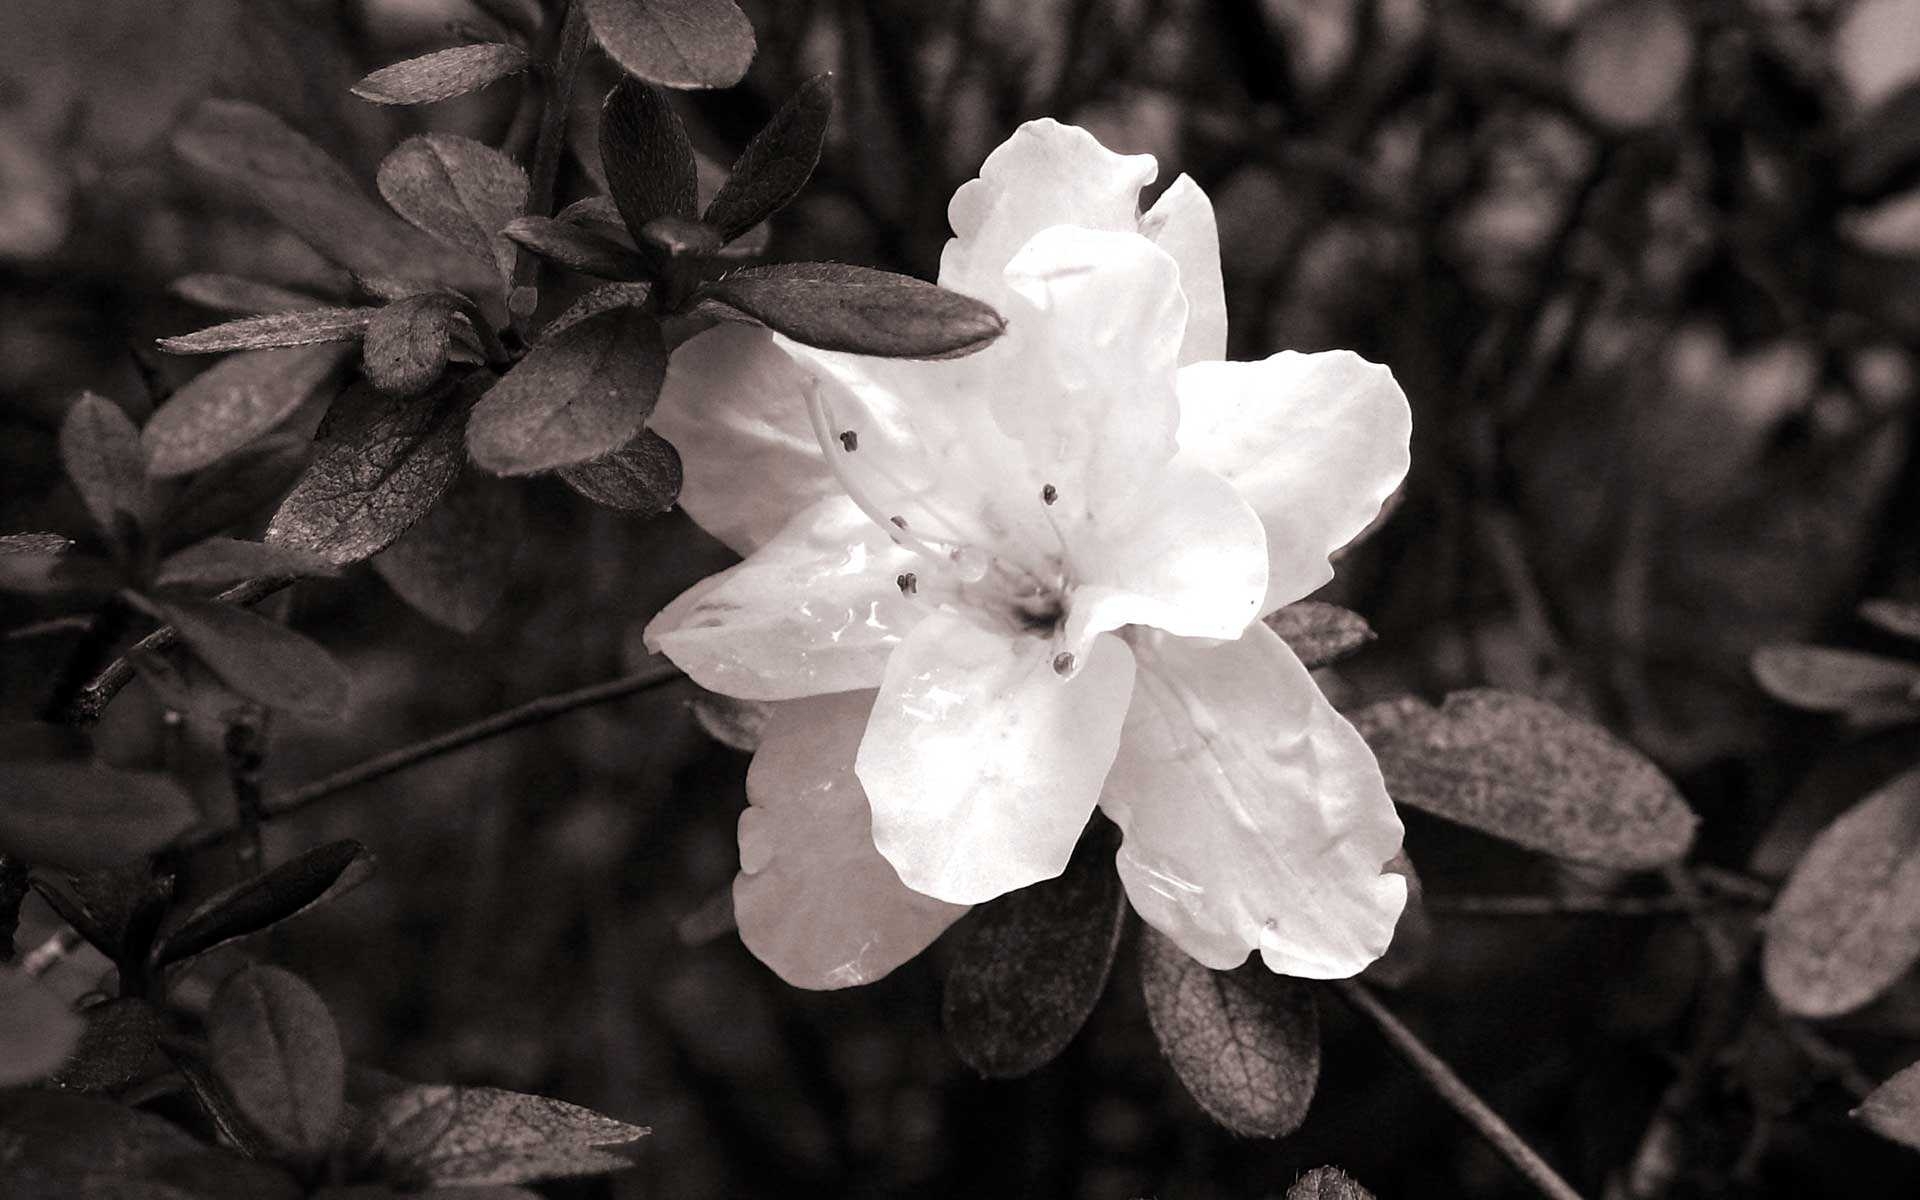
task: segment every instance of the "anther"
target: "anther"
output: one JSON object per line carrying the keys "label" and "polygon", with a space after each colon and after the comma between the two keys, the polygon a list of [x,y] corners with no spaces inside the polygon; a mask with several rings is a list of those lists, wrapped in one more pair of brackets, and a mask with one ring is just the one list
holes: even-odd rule
{"label": "anther", "polygon": [[855,452],[858,448],[858,436],[856,431],[848,430],[840,433],[837,437],[846,452]]}
{"label": "anther", "polygon": [[1075,665],[1075,656],[1070,652],[1061,652],[1055,656],[1052,662],[1052,667],[1056,674],[1063,676],[1068,676],[1073,672]]}
{"label": "anther", "polygon": [[908,524],[904,517],[896,515],[889,518],[890,523],[902,530],[908,529]]}
{"label": "anther", "polygon": [[1051,506],[1058,500],[1058,493],[1056,487],[1050,483],[1043,486],[1041,493],[1041,498],[1044,504]]}
{"label": "anther", "polygon": [[897,576],[896,583],[903,595],[913,595],[917,593],[917,575],[912,572],[907,572]]}

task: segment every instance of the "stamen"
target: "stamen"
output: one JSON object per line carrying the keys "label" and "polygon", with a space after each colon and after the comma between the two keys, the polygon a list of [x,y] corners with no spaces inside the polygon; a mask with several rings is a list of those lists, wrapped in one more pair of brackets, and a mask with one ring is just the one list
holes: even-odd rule
{"label": "stamen", "polygon": [[[834,424],[817,379],[808,379],[805,388],[809,418],[818,443],[830,469],[848,496],[875,524],[888,531],[893,541],[934,561],[940,561],[940,554],[922,540],[906,532],[906,520],[897,516],[888,518],[847,471],[832,450]],[[851,450],[853,445],[842,442],[845,448]],[[853,431],[846,431],[845,436],[851,436]]]}
{"label": "stamen", "polygon": [[888,519],[891,524],[904,531],[908,528],[908,524],[903,516],[895,515]]}
{"label": "stamen", "polygon": [[896,583],[903,595],[913,595],[917,593],[917,575],[913,572],[907,572],[897,576]]}
{"label": "stamen", "polygon": [[850,453],[858,450],[858,438],[857,431],[847,430],[839,434],[839,440],[844,450]]}
{"label": "stamen", "polygon": [[1069,676],[1075,670],[1075,656],[1070,652],[1061,652],[1055,656],[1052,662],[1052,667],[1055,673],[1063,677]]}
{"label": "stamen", "polygon": [[1058,500],[1058,493],[1056,487],[1050,483],[1043,486],[1041,493],[1041,498],[1044,504],[1051,506]]}

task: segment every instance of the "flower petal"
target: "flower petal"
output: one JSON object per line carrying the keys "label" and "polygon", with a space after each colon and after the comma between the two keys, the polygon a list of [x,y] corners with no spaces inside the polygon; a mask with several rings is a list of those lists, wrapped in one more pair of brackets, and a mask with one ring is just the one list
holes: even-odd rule
{"label": "flower petal", "polygon": [[792,701],[776,706],[746,779],[750,806],[739,817],[741,871],[733,885],[734,909],[743,942],[753,954],[792,986],[828,990],[873,982],[920,952],[968,910],[911,891],[873,845],[869,805],[852,768],[875,692],[863,690]]}
{"label": "flower petal", "polygon": [[796,512],[839,489],[822,458],[809,422],[804,398],[807,376],[774,346],[767,329],[728,322],[694,336],[672,353],[660,400],[647,424],[677,448],[685,470],[679,503],[699,525],[744,556],[771,539]]}
{"label": "flower petal", "polygon": [[1099,230],[1137,232],[1139,228],[1139,190],[1157,175],[1157,164],[1151,155],[1122,156],[1104,148],[1088,131],[1047,118],[1027,122],[985,159],[978,178],[962,185],[951,200],[947,215],[956,236],[943,249],[939,283],[994,305],[1008,293],[1003,273],[1015,253],[1039,231],[1058,225],[1072,225]]}
{"label": "flower petal", "polygon": [[1385,952],[1405,900],[1405,879],[1381,868],[1400,848],[1402,829],[1370,749],[1321,694],[1305,668],[1276,634],[1256,622],[1238,642],[1208,643],[1145,633],[1131,640],[1139,662],[1138,683],[1121,748],[1102,797],[1102,807],[1126,833],[1116,862],[1135,910],[1202,964],[1215,970],[1236,967],[1257,947],[1270,970],[1308,978],[1342,978],[1356,973]]}
{"label": "flower petal", "polygon": [[889,654],[918,620],[942,600],[939,579],[929,578],[913,597],[904,594],[896,579],[920,560],[896,546],[845,496],[816,502],[745,561],[694,586],[658,613],[643,634],[648,648],[665,654],[704,688],[743,699],[780,700],[877,686]]}
{"label": "flower petal", "polygon": [[892,655],[857,758],[857,772],[873,806],[875,844],[913,890],[956,903],[980,902],[1061,873],[1094,806],[1116,749],[1132,686],[1133,658],[1117,636],[1098,637],[1081,668],[1068,678],[1053,671],[1051,645],[1043,639],[990,631],[944,610],[923,620]]}
{"label": "flower petal", "polygon": [[1188,315],[1179,360],[1181,365],[1222,360],[1226,355],[1228,326],[1217,224],[1210,200],[1190,176],[1181,174],[1140,219],[1140,231],[1169,253],[1180,267],[1180,285],[1188,303]]}
{"label": "flower petal", "polygon": [[1179,372],[1181,459],[1227,477],[1259,515],[1265,528],[1271,560],[1263,614],[1307,595],[1333,577],[1328,556],[1363,530],[1407,474],[1412,417],[1405,397],[1389,370],[1344,350],[1313,354],[1283,352],[1258,363],[1194,363]]}

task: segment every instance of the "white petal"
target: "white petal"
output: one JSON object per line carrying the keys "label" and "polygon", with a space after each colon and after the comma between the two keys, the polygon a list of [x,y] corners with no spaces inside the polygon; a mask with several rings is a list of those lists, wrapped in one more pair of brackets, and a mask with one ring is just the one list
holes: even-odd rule
{"label": "white petal", "polygon": [[1106,149],[1087,130],[1043,118],[1025,123],[984,161],[979,177],[958,188],[949,206],[949,221],[956,235],[943,250],[939,283],[993,304],[1007,293],[1002,272],[1019,248],[1038,232],[1055,225],[1072,225],[1101,230],[1135,232],[1139,227],[1139,190],[1158,174],[1152,155],[1121,156]]}
{"label": "white petal", "polygon": [[887,657],[909,629],[940,601],[939,581],[931,579],[912,596],[904,595],[896,580],[921,560],[891,543],[846,497],[819,501],[743,562],[696,585],[664,608],[644,631],[647,648],[664,654],[704,688],[743,699],[779,700],[878,686]]}
{"label": "white petal", "polygon": [[1180,285],[1188,304],[1188,315],[1179,358],[1180,364],[1222,360],[1226,357],[1228,327],[1217,225],[1210,200],[1189,175],[1181,174],[1141,218],[1140,229],[1179,264]]}
{"label": "white petal", "polygon": [[750,807],[740,815],[739,836],[742,869],[733,886],[734,908],[742,939],[752,953],[791,985],[829,990],[873,982],[920,952],[968,910],[911,892],[873,845],[869,805],[852,768],[874,694],[865,690],[791,701],[776,706],[746,780]]}
{"label": "white petal", "polygon": [[1268,588],[1263,614],[1305,596],[1333,577],[1328,556],[1364,529],[1402,480],[1408,468],[1412,413],[1390,370],[1344,350],[1314,354],[1284,352],[1257,363],[1194,363],[1179,371],[1181,414],[1178,435],[1182,460],[1212,470],[1231,481],[1259,515],[1266,530],[1270,560]]}
{"label": "white petal", "polygon": [[803,390],[807,377],[774,346],[766,329],[725,322],[688,340],[673,352],[659,401],[647,424],[674,445],[683,460],[684,479],[678,502],[700,526],[744,556],[771,539],[797,511],[839,490],[822,458],[808,419]]}
{"label": "white petal", "polygon": [[1312,979],[1354,975],[1385,951],[1405,901],[1405,880],[1381,868],[1400,848],[1402,830],[1372,753],[1351,726],[1331,707],[1291,650],[1261,623],[1235,642],[1209,643],[1148,634],[1132,639],[1140,670],[1122,744],[1100,804],[1126,833],[1116,861],[1135,910],[1205,966],[1219,970],[1237,966],[1257,947],[1269,969]]}
{"label": "white petal", "polygon": [[977,903],[1061,873],[1091,812],[1114,755],[1131,691],[1134,666],[1125,644],[1111,634],[1097,639],[1077,672],[1065,678],[1053,669],[1054,648],[1045,640],[989,631],[954,613],[941,611],[918,624],[891,658],[857,758],[857,773],[872,803],[875,843],[911,889],[955,903]]}

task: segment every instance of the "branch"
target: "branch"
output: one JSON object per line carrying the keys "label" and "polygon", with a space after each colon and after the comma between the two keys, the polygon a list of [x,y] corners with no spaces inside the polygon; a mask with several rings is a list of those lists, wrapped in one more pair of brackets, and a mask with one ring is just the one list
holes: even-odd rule
{"label": "branch", "polygon": [[1467,1085],[1423,1041],[1379,1002],[1369,989],[1355,980],[1336,980],[1331,984],[1344,1001],[1377,1027],[1400,1057],[1412,1067],[1435,1093],[1471,1125],[1503,1157],[1544,1196],[1552,1200],[1581,1200],[1579,1194]]}
{"label": "branch", "polygon": [[[546,91],[529,173],[528,214],[550,215],[575,87],[590,39],[584,3],[566,3],[554,56],[545,77]],[[512,289],[515,294],[536,284],[540,259],[524,247],[517,247]],[[510,295],[509,307],[516,328],[523,326],[531,311],[521,314]]]}

